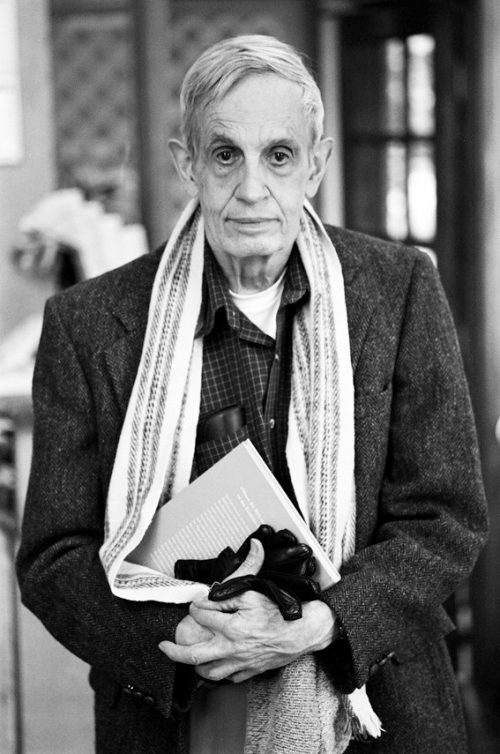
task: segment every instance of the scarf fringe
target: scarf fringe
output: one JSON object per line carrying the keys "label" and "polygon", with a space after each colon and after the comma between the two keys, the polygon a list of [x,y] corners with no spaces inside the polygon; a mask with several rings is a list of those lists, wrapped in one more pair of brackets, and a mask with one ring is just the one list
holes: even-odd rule
{"label": "scarf fringe", "polygon": [[380,737],[384,729],[379,718],[373,709],[368,698],[365,688],[356,690],[347,696],[347,700],[351,713],[352,735],[354,739],[359,740],[366,741],[373,737],[375,739]]}

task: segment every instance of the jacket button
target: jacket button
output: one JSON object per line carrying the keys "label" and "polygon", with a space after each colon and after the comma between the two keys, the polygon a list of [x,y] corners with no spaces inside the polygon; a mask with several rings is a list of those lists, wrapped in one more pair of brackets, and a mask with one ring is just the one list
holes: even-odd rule
{"label": "jacket button", "polygon": [[124,692],[128,694],[137,699],[143,699],[144,695],[144,693],[139,689],[131,684],[127,684],[124,688]]}
{"label": "jacket button", "polygon": [[155,699],[154,697],[150,695],[145,695],[143,701],[150,706],[153,706],[155,703]]}

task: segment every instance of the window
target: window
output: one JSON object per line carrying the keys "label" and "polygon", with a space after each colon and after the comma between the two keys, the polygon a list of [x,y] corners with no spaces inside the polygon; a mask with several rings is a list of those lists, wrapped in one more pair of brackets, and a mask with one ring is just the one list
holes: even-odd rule
{"label": "window", "polygon": [[424,247],[433,247],[436,239],[437,223],[436,150],[435,39],[430,33],[418,30],[414,33],[392,34],[386,38],[357,33],[354,25],[346,21],[344,25],[343,67],[343,83],[345,160],[346,226],[371,234]]}
{"label": "window", "polygon": [[474,165],[470,158],[475,126],[471,103],[473,75],[474,29],[472,4],[465,0],[325,0],[325,12],[338,21],[341,42],[342,112],[345,225],[353,229],[431,250],[437,259],[442,281],[452,308],[466,362],[469,349],[469,314],[475,306],[469,282],[474,272],[476,241],[474,231],[471,188],[474,184]]}

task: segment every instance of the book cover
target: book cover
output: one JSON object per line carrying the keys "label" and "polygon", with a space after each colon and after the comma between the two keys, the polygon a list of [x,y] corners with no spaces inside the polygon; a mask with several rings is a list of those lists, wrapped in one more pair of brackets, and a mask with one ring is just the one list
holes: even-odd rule
{"label": "book cover", "polygon": [[245,539],[262,524],[269,524],[276,530],[287,528],[295,534],[298,540],[310,546],[316,559],[317,568],[314,577],[324,590],[340,579],[340,575],[325,553],[301,516],[250,440],[245,440],[157,511],[141,543],[128,557],[129,561],[141,564],[173,576],[175,562],[179,559],[202,559],[215,557],[227,546],[237,550]]}

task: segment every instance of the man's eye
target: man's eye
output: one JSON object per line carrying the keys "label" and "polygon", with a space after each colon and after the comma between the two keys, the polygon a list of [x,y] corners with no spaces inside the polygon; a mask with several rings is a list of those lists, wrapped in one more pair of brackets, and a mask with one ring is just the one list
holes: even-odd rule
{"label": "man's eye", "polygon": [[216,160],[220,163],[226,165],[232,164],[235,158],[235,154],[233,150],[229,149],[221,149],[215,153]]}
{"label": "man's eye", "polygon": [[279,150],[274,150],[271,154],[271,162],[276,165],[284,165],[290,160],[291,156],[287,151]]}

